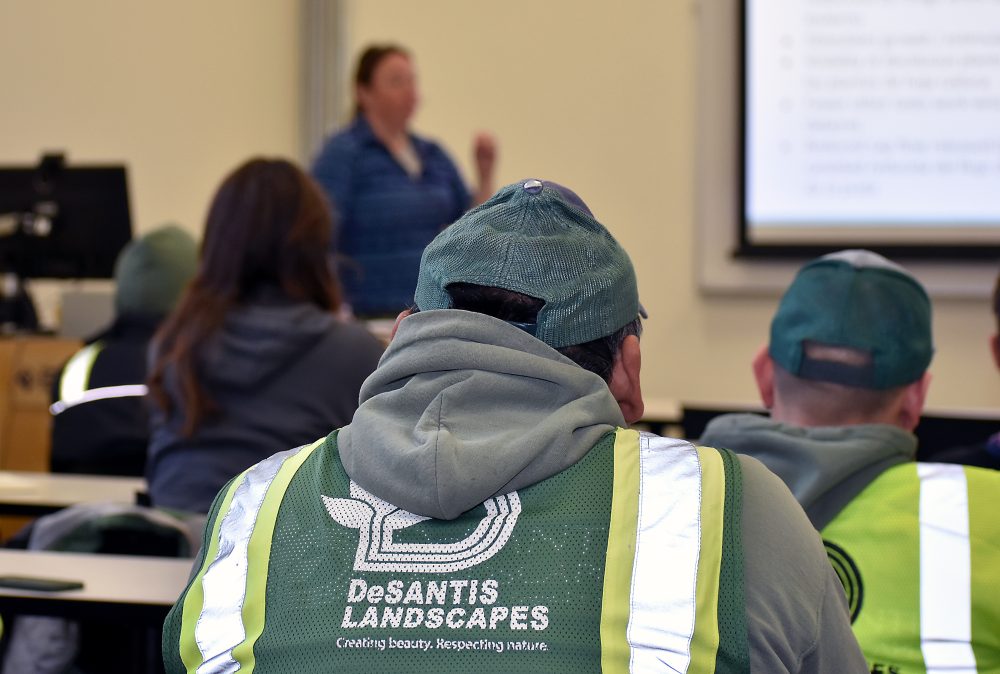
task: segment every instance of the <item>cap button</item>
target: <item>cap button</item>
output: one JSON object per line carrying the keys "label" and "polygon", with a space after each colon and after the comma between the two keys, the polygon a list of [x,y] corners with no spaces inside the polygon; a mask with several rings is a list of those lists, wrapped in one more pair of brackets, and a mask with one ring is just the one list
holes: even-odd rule
{"label": "cap button", "polygon": [[524,182],[522,186],[525,191],[531,194],[536,194],[542,191],[543,186],[542,182],[536,179],[531,179]]}

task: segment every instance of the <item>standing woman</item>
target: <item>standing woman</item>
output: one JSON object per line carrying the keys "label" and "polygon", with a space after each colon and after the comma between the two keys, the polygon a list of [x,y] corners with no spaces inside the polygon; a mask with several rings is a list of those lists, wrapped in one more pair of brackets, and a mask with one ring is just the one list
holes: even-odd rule
{"label": "standing woman", "polygon": [[427,243],[471,206],[484,202],[492,193],[496,148],[492,135],[478,134],[473,142],[477,179],[476,192],[471,196],[453,162],[438,144],[410,132],[409,124],[420,99],[412,60],[407,50],[395,45],[373,45],[362,51],[354,76],[355,109],[352,124],[329,139],[314,162],[313,175],[326,190],[338,212],[340,228],[339,252],[344,256],[339,269],[348,300],[357,316],[394,316],[412,303],[420,257]]}
{"label": "standing woman", "polygon": [[220,185],[209,210],[198,270],[185,295],[158,333],[152,347],[149,386],[153,409],[147,475],[152,502],[155,506],[205,513],[219,490],[236,474],[276,452],[315,440],[350,421],[357,405],[360,386],[379,360],[383,346],[360,325],[335,318],[341,300],[339,286],[329,267],[328,249],[333,224],[321,189],[296,166],[285,160],[252,159],[235,170]]}

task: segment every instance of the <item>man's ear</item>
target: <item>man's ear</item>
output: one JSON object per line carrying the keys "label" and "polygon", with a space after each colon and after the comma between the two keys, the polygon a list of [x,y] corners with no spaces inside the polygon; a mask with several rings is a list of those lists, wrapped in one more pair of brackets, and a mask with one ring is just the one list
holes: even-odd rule
{"label": "man's ear", "polygon": [[390,334],[390,341],[394,338],[400,324],[403,319],[412,314],[412,310],[408,308],[399,313],[395,321]]}
{"label": "man's ear", "polygon": [[634,335],[627,335],[624,340],[614,362],[612,373],[608,386],[615,399],[618,403],[626,423],[630,425],[640,420],[644,413],[644,403],[642,397],[640,380],[641,358],[640,339]]}
{"label": "man's ear", "polygon": [[994,362],[998,369],[1000,369],[1000,334],[993,334],[990,338],[990,348]]}
{"label": "man's ear", "polygon": [[897,422],[899,426],[911,432],[918,426],[931,380],[931,374],[927,371],[920,379],[905,387],[897,414]]}
{"label": "man's ear", "polygon": [[752,362],[752,368],[762,402],[767,409],[772,409],[774,404],[774,363],[769,354],[768,346],[766,344],[759,349]]}

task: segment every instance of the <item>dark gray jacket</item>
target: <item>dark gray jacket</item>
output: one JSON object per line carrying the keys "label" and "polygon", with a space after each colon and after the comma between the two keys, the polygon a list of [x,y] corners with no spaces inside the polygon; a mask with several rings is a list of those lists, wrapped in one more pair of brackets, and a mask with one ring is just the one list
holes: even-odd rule
{"label": "dark gray jacket", "polygon": [[361,384],[377,365],[383,345],[359,324],[343,322],[312,304],[292,301],[271,291],[229,312],[222,328],[201,351],[201,381],[211,399],[219,406],[219,413],[208,417],[190,438],[182,437],[181,398],[174,373],[167,371],[164,382],[173,403],[170,415],[154,408],[147,474],[151,498],[155,506],[206,513],[216,493],[235,475],[276,452],[310,442],[349,422],[357,406]]}

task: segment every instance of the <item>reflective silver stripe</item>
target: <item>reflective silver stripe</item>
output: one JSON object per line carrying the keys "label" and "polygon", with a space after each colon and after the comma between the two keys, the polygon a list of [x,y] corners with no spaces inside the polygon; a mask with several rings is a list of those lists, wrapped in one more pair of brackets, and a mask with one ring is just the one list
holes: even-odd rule
{"label": "reflective silver stripe", "polygon": [[920,531],[920,600],[921,646],[927,674],[975,674],[977,670],[975,655],[971,643],[971,555],[969,539],[968,493],[965,473],[962,465],[917,463],[917,470],[920,481],[919,521]]}
{"label": "reflective silver stripe", "polygon": [[74,398],[70,399],[65,398],[51,405],[49,409],[52,415],[57,415],[68,409],[83,403],[99,400],[130,397],[144,397],[149,392],[146,385],[138,384],[136,385],[124,385],[101,387],[87,390]]}
{"label": "reflective silver stripe", "polygon": [[197,669],[198,674],[218,674],[238,671],[240,664],[233,658],[232,650],[247,638],[242,618],[242,609],[247,591],[248,547],[261,506],[269,487],[285,460],[295,455],[307,445],[276,454],[248,470],[235,492],[228,510],[221,520],[217,555],[210,563],[202,579],[203,595],[203,606],[195,628],[195,639],[204,661]]}
{"label": "reflective silver stripe", "polygon": [[73,400],[82,395],[87,389],[90,373],[97,356],[103,347],[102,342],[94,342],[79,351],[71,357],[64,368],[60,381],[59,395],[61,400]]}
{"label": "reflective silver stripe", "polygon": [[643,433],[640,437],[639,496],[636,550],[631,592],[631,612],[626,635],[632,650],[630,672],[687,672],[691,657],[690,648],[695,626],[696,588],[701,536],[701,467],[696,448],[687,442]]}

